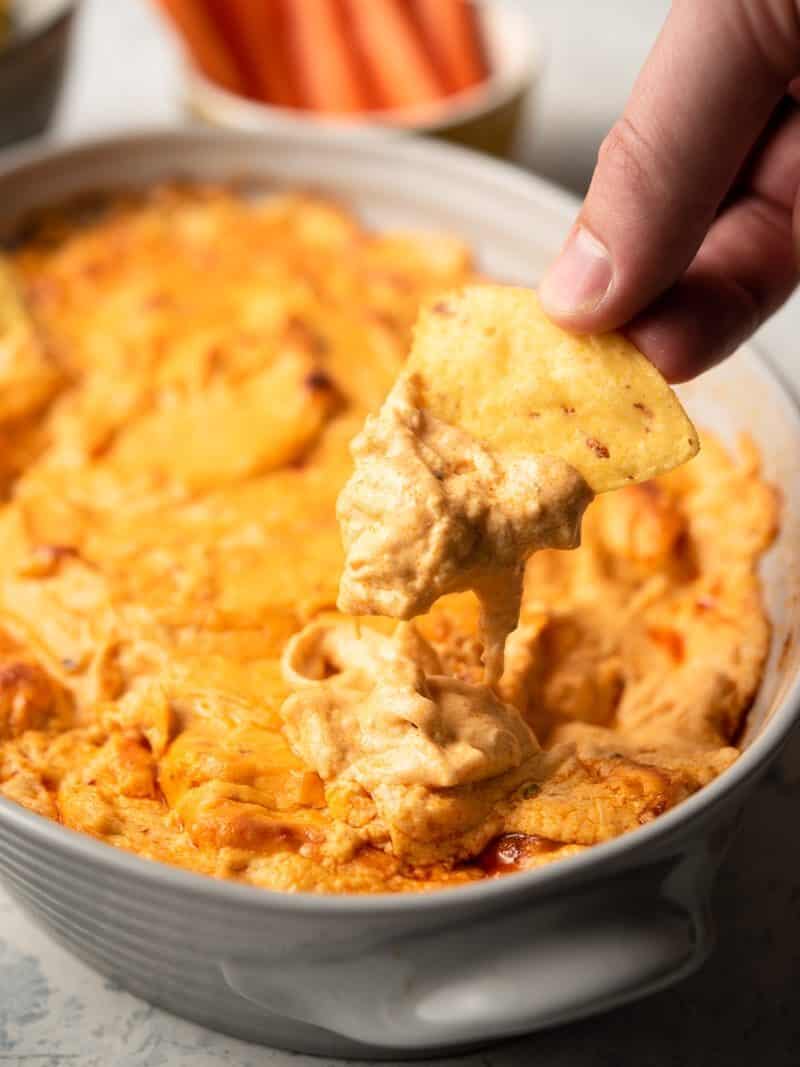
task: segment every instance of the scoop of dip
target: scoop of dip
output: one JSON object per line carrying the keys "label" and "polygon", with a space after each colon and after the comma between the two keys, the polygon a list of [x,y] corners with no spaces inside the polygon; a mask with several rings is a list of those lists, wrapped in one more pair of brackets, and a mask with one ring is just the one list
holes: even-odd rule
{"label": "scoop of dip", "polygon": [[400,623],[392,637],[341,618],[314,620],[288,642],[282,661],[284,679],[294,691],[281,707],[284,730],[292,750],[325,782],[326,802],[344,815],[359,840],[381,845],[390,839],[394,854],[414,863],[452,862],[477,854],[501,827],[508,798],[523,785],[541,786],[569,756],[570,748],[545,753],[517,709],[501,700],[489,685],[473,685],[444,674],[435,651],[410,623]]}
{"label": "scoop of dip", "polygon": [[515,708],[502,702],[488,685],[471,685],[443,674],[435,651],[410,624],[401,624],[392,639],[365,627],[359,634],[352,622],[312,622],[289,642],[283,658],[283,675],[295,691],[281,709],[291,747],[326,780],[348,777],[371,791],[383,784],[448,788],[495,777],[517,766],[540,750],[536,739]]}
{"label": "scoop of dip", "polygon": [[338,609],[353,615],[383,615],[405,620],[426,612],[442,594],[472,589],[480,599],[487,685],[494,685],[502,674],[504,641],[517,624],[525,560],[536,550],[544,548],[572,549],[579,544],[581,517],[593,494],[575,468],[556,457],[490,451],[463,430],[440,421],[418,405],[414,377],[401,377],[377,415],[371,416],[351,445],[356,469],[339,497],[337,511],[347,558],[338,596]]}

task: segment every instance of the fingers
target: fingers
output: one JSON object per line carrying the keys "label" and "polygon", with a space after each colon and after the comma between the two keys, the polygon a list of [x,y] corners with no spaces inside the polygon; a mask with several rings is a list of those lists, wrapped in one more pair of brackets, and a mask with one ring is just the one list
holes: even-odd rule
{"label": "fingers", "polygon": [[749,165],[741,191],[745,193],[750,192],[762,198],[780,205],[788,211],[792,211],[796,200],[800,175],[800,106],[787,98],[778,110],[779,121],[774,124],[767,139],[763,143]]}
{"label": "fingers", "polygon": [[790,211],[758,197],[749,197],[736,203],[716,222],[690,268],[681,279],[628,327],[626,333],[671,382],[687,381],[732,353],[790,294],[798,281]]}
{"label": "fingers", "polygon": [[729,355],[744,340],[790,295],[798,280],[796,240],[793,230],[793,211],[800,189],[800,109],[785,111],[783,121],[750,164],[739,198],[717,219],[685,276],[635,320],[626,332],[673,383],[691,378]]}
{"label": "fingers", "polygon": [[654,49],[636,85],[624,115],[603,144],[585,205],[562,253],[541,284],[540,293],[545,310],[562,325],[579,330],[605,330],[625,324],[680,277],[694,257],[736,175],[793,75],[800,69],[800,34],[794,2],[775,0],[676,0]]}

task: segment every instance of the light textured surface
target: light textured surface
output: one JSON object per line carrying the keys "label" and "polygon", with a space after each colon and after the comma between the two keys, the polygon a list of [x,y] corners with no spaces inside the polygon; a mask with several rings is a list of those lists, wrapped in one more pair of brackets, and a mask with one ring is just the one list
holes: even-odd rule
{"label": "light textured surface", "polygon": [[[790,752],[751,802],[718,884],[715,908],[719,923],[719,949],[701,972],[675,989],[601,1018],[451,1062],[470,1067],[511,1067],[532,1061],[552,1067],[603,1067],[630,1063],[642,1067],[767,1064],[771,1067],[796,1067],[800,1037],[800,863],[794,827],[800,799],[800,737],[796,737]],[[323,1062],[245,1045],[168,1016],[113,988],[48,940],[0,890],[0,1064],[45,1067],[178,1067],[310,1065]],[[547,176],[579,189],[585,186],[600,137],[614,117],[668,5],[667,0],[599,0],[591,5],[584,0],[521,0],[545,36],[548,61],[536,120],[521,145],[522,157]],[[86,0],[76,44],[78,55],[55,133],[65,138],[128,126],[168,124],[180,118],[179,83],[172,48],[144,0]],[[800,310],[796,301],[762,331],[762,343],[800,387],[800,369],[795,350]]]}

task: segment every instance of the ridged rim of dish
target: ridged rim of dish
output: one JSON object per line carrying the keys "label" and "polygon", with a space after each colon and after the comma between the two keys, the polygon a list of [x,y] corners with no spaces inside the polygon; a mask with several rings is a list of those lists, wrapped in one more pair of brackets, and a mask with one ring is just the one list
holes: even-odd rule
{"label": "ridged rim of dish", "polygon": [[[688,829],[692,821],[708,814],[763,773],[800,717],[800,672],[798,668],[783,700],[738,759],[712,782],[652,822],[550,865],[507,877],[425,892],[415,891],[379,894],[331,894],[272,890],[216,878],[142,857],[73,830],[0,796],[0,820],[56,850],[146,882],[155,888],[187,893],[191,896],[268,911],[303,912],[320,916],[399,913],[409,911],[446,912],[455,905],[491,907],[511,897],[547,896],[566,881],[576,887],[608,873],[624,855],[631,862],[633,853],[645,863],[647,850]],[[460,146],[413,138],[370,139],[327,130],[285,130],[272,134],[266,132],[154,128],[80,139],[66,144],[41,143],[0,152],[0,179],[28,165],[43,164],[55,166],[66,157],[113,149],[122,158],[126,148],[162,143],[224,146],[225,142],[250,142],[263,147],[275,139],[293,141],[300,147],[314,147],[327,140],[329,147],[357,156],[380,157],[398,167],[421,165],[429,172],[433,166],[459,180],[479,179],[535,197],[545,206],[566,219],[576,211],[576,199],[543,179]],[[740,349],[754,370],[774,387],[789,420],[800,430],[800,402],[782,373],[751,344]]]}

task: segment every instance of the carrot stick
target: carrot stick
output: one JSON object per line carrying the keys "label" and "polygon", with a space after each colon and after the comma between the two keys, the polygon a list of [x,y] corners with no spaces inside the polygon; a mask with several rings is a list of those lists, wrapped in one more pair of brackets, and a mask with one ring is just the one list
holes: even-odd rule
{"label": "carrot stick", "polygon": [[283,0],[207,0],[213,17],[226,39],[246,76],[253,95],[262,101],[285,107],[298,106],[298,95],[290,71],[287,47],[287,14]]}
{"label": "carrot stick", "polygon": [[222,38],[209,14],[200,0],[158,0],[159,4],[177,27],[197,65],[210,79],[232,92],[242,94],[245,90],[245,82],[228,47]]}
{"label": "carrot stick", "polygon": [[385,107],[410,107],[435,100],[444,95],[445,87],[426,52],[406,5],[395,0],[343,0],[344,8],[349,17],[349,26],[369,67],[369,71]]}
{"label": "carrot stick", "polygon": [[347,38],[339,6],[334,0],[292,0],[288,7],[289,23],[289,36],[294,57],[302,104],[311,108],[327,113],[351,113],[368,109],[370,102],[368,89],[359,71],[357,57]]}
{"label": "carrot stick", "polygon": [[434,61],[450,92],[461,91],[481,82],[487,77],[488,72],[482,40],[479,16],[473,4],[464,0],[412,0],[414,14],[431,51]]}

